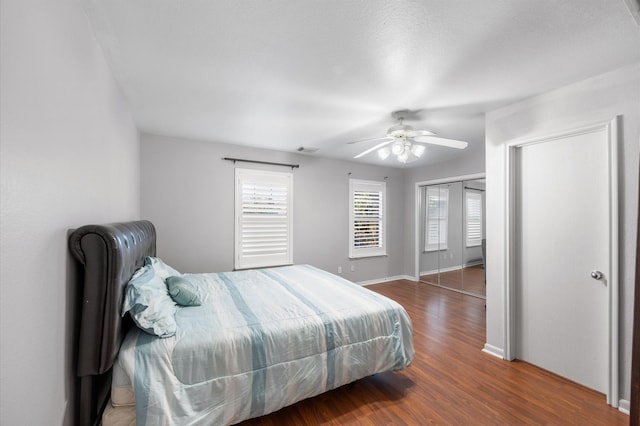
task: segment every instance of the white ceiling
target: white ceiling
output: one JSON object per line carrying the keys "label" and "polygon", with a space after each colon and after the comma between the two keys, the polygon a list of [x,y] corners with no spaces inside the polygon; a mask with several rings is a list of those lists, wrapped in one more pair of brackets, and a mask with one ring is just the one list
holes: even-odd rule
{"label": "white ceiling", "polygon": [[[414,128],[429,129],[442,136],[470,142],[466,151],[430,146],[424,158],[408,167],[425,165],[463,155],[483,155],[485,110],[640,61],[640,31],[623,0],[438,0],[407,1],[373,0],[83,0],[88,16],[113,71],[128,100],[139,129],[149,133],[291,151],[301,146],[320,148],[316,156],[348,159],[374,144],[346,145],[346,141],[382,136],[393,123],[390,112],[405,108],[419,110],[419,119],[409,122]],[[382,164],[374,153],[355,161]],[[401,167],[391,157],[383,164]]]}

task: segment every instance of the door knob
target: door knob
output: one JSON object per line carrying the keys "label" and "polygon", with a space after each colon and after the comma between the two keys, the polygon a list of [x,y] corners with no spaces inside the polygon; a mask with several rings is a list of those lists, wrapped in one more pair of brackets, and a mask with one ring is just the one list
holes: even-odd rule
{"label": "door knob", "polygon": [[601,280],[603,277],[603,276],[602,272],[595,270],[590,273],[591,277],[597,280]]}

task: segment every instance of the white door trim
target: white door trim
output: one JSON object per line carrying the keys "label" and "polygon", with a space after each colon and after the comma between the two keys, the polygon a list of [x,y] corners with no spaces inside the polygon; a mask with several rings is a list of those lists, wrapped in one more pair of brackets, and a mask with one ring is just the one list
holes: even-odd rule
{"label": "white door trim", "polygon": [[515,291],[515,264],[517,247],[515,243],[515,174],[516,170],[515,163],[516,149],[528,145],[546,142],[587,133],[604,130],[608,133],[609,199],[609,205],[611,222],[609,248],[611,269],[608,290],[608,380],[607,403],[614,407],[618,407],[619,395],[618,375],[619,371],[619,351],[618,332],[619,328],[618,251],[618,155],[617,151],[618,139],[618,117],[611,120],[577,128],[540,137],[511,141],[505,145],[506,183],[505,246],[505,270],[506,284],[504,290],[504,358],[508,360],[515,359],[516,351],[515,344],[516,340],[515,313],[516,306]]}
{"label": "white door trim", "polygon": [[415,182],[415,193],[414,198],[415,202],[414,231],[415,238],[414,251],[414,281],[420,281],[420,245],[421,237],[419,232],[420,228],[420,187],[423,186],[455,182],[467,180],[473,180],[486,178],[486,173],[476,173],[478,174],[473,174],[437,179],[434,180]]}

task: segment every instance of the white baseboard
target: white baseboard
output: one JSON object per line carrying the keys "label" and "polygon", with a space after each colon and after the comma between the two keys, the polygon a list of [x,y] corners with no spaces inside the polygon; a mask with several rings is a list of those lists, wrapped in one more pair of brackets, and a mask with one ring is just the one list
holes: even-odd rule
{"label": "white baseboard", "polygon": [[622,399],[619,400],[618,410],[625,414],[630,415],[630,401]]}
{"label": "white baseboard", "polygon": [[407,275],[397,275],[399,276],[388,277],[377,279],[357,282],[355,283],[361,286],[365,286],[382,283],[392,281],[400,280],[404,280],[415,281],[415,277]]}
{"label": "white baseboard", "polygon": [[484,347],[482,350],[483,352],[501,359],[504,359],[504,353],[503,349],[494,346],[487,343],[485,343]]}

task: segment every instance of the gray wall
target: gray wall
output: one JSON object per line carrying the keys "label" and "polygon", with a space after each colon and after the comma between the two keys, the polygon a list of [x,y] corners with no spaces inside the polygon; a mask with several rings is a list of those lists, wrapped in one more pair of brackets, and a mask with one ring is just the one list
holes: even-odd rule
{"label": "gray wall", "polygon": [[[141,186],[141,208],[142,216],[153,221],[157,228],[159,256],[182,272],[211,272],[232,270],[234,246],[234,167],[259,168],[287,171],[292,169],[280,167],[262,166],[224,161],[223,156],[267,161],[300,164],[300,168],[294,170],[294,196],[293,257],[294,263],[308,263],[335,273],[341,265],[344,277],[357,282],[394,277],[404,274],[403,218],[405,214],[405,185],[402,169],[379,167],[296,154],[216,143],[202,142],[142,134]],[[348,260],[348,183],[351,178],[383,181],[387,177],[388,213],[388,256]]]}
{"label": "gray wall", "polygon": [[640,63],[541,95],[489,113],[486,120],[487,226],[487,349],[494,352],[503,351],[505,327],[504,317],[505,261],[506,167],[505,144],[514,139],[538,137],[587,125],[611,120],[618,115],[622,116],[619,130],[619,221],[620,237],[619,241],[620,337],[620,396],[628,402],[630,398],[631,347],[635,260],[636,252],[635,241],[638,213],[638,180],[640,141]]}
{"label": "gray wall", "polygon": [[0,425],[50,425],[71,424],[75,384],[72,361],[73,345],[75,277],[67,246],[67,230],[84,224],[136,219],[139,215],[139,146],[138,133],[128,112],[128,108],[95,41],[79,1],[74,0],[35,0],[31,1],[3,1],[0,19],[0,183]]}

